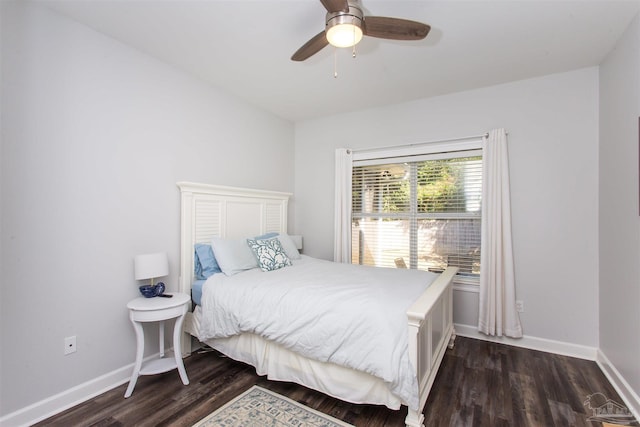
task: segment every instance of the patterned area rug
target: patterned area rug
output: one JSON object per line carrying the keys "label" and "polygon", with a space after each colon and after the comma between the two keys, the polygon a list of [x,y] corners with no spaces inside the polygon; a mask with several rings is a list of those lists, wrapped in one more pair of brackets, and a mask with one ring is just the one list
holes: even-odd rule
{"label": "patterned area rug", "polygon": [[212,427],[216,426],[233,427],[261,427],[265,426],[276,427],[354,427],[348,424],[266,389],[254,386],[194,425],[193,427]]}

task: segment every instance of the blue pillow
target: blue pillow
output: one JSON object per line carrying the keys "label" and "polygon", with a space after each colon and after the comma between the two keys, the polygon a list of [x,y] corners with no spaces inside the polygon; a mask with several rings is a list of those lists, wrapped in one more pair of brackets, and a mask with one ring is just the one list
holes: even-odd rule
{"label": "blue pillow", "polygon": [[214,256],[211,245],[208,244],[196,243],[195,248],[194,271],[197,279],[202,280],[206,279],[212,275],[221,272],[221,270]]}

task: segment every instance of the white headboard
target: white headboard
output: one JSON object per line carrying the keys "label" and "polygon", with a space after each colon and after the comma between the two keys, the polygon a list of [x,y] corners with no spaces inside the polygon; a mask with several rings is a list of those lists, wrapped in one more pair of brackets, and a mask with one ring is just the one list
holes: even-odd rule
{"label": "white headboard", "polygon": [[213,236],[228,238],[240,238],[256,236],[270,232],[286,233],[289,193],[184,182],[177,182],[181,192],[181,235],[179,292],[191,295],[191,287],[194,274],[194,243],[210,243]]}

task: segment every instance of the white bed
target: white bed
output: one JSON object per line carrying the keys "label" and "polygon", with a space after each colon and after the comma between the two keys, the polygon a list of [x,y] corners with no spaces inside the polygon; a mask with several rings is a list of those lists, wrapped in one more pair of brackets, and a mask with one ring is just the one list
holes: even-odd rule
{"label": "white bed", "polygon": [[[245,238],[270,232],[287,233],[288,193],[246,189],[180,182],[181,198],[181,250],[180,291],[189,294],[194,280],[194,244],[209,243],[214,236],[225,238]],[[389,384],[376,376],[330,362],[325,362],[302,356],[275,342],[250,333],[243,333],[230,337],[205,340],[207,344],[233,358],[253,365],[259,375],[267,375],[269,379],[296,382],[348,402],[378,404],[394,409],[408,403],[391,391]],[[452,346],[455,336],[452,323],[452,281],[457,269],[449,267],[411,304],[406,313],[409,360],[418,385],[417,403],[410,406],[405,422],[407,426],[423,426],[423,408],[448,344]],[[185,323],[185,332],[198,337],[201,326],[199,315],[188,314]],[[183,355],[191,353],[191,337],[183,340]],[[360,307],[353,307],[355,313]]]}

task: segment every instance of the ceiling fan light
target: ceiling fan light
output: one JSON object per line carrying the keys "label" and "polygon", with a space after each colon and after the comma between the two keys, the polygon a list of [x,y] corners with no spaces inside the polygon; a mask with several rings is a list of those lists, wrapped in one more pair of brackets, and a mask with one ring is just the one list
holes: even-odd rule
{"label": "ceiling fan light", "polygon": [[362,30],[359,25],[351,23],[344,23],[340,24],[334,25],[327,29],[326,34],[327,39],[330,44],[336,47],[350,47],[356,45],[362,40],[363,34]]}

